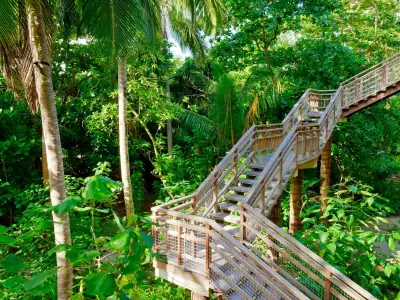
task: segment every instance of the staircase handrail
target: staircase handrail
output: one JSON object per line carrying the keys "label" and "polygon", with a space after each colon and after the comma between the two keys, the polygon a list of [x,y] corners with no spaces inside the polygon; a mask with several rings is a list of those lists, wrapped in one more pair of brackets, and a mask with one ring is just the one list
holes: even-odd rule
{"label": "staircase handrail", "polygon": [[341,83],[340,85],[345,86],[354,81],[360,78],[366,74],[380,67],[400,58],[400,53],[398,53],[384,60],[357,74],[353,76],[342,82]]}

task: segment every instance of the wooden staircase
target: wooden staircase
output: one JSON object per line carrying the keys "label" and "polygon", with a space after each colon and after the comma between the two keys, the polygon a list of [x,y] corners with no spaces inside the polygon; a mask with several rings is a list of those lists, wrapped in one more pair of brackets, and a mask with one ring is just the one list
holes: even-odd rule
{"label": "wooden staircase", "polygon": [[336,90],[323,91],[307,90],[283,121],[279,124],[253,125],[242,137],[193,194],[152,208],[154,225],[153,234],[155,241],[153,251],[158,255],[154,262],[156,275],[206,296],[213,290],[228,299],[375,299],[372,295],[359,286],[271,222],[267,217],[280,196],[285,185],[296,170],[316,160],[330,137],[339,119],[350,115],[366,107],[393,95],[400,90],[400,56],[396,55],[346,81]]}

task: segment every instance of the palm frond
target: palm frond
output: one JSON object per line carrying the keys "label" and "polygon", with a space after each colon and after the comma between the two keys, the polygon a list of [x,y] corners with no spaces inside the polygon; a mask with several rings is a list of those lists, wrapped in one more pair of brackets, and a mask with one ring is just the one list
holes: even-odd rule
{"label": "palm frond", "polygon": [[249,107],[246,118],[246,124],[245,128],[247,128],[258,121],[264,122],[267,120],[259,120],[261,114],[271,115],[277,108],[279,104],[279,92],[280,83],[275,78],[273,74],[263,66],[254,66],[249,69],[251,73],[246,80],[243,88],[241,96],[244,102],[248,102],[251,101]]}
{"label": "palm frond", "polygon": [[215,92],[212,98],[213,102],[210,112],[210,119],[214,121],[217,124],[224,136],[224,141],[229,141],[232,146],[240,136],[243,130],[244,118],[244,113],[243,104],[236,90],[234,79],[228,74],[224,74],[219,79],[215,88]]}
{"label": "palm frond", "polygon": [[172,31],[172,35],[178,42],[181,48],[189,48],[194,55],[202,57],[205,55],[208,50],[206,45],[201,35],[200,29],[194,26],[191,20],[184,15],[180,10],[172,9],[169,13],[169,20],[171,25]]}
{"label": "palm frond", "polygon": [[217,127],[215,123],[207,117],[190,110],[185,110],[181,111],[178,115],[178,119],[181,124],[188,128],[195,131],[212,140],[219,136],[219,132]]}
{"label": "palm frond", "polygon": [[106,49],[110,51],[113,57],[126,55],[126,54],[132,46],[142,43],[144,39],[148,37],[160,27],[156,24],[158,21],[159,9],[158,2],[151,0],[99,0],[97,1],[89,0],[82,3],[82,21],[87,33],[94,37]]}

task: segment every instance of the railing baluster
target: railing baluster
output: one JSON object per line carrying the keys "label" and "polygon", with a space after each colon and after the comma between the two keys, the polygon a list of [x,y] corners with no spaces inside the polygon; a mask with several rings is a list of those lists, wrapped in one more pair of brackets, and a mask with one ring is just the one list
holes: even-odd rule
{"label": "railing baluster", "polygon": [[324,295],[324,300],[330,300],[332,283],[331,280],[331,273],[328,269],[328,275],[327,275],[325,280]]}
{"label": "railing baluster", "polygon": [[241,202],[240,204],[240,241],[243,245],[243,243],[246,239],[245,228],[244,228],[246,220],[244,214],[244,208]]}
{"label": "railing baluster", "polygon": [[206,224],[207,231],[206,235],[205,246],[206,253],[205,262],[205,269],[206,267],[205,273],[208,278],[210,278],[210,265],[211,261],[210,252],[210,224]]}
{"label": "railing baluster", "polygon": [[177,227],[178,231],[178,235],[177,239],[178,245],[177,244],[178,248],[178,252],[177,263],[179,267],[181,264],[182,255],[181,251],[182,253],[182,247],[181,230],[182,228],[179,224]]}

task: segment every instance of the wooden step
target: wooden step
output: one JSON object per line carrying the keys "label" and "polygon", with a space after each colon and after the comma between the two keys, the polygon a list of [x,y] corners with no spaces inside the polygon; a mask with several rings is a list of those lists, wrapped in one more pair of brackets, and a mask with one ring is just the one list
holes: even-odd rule
{"label": "wooden step", "polygon": [[248,185],[252,185],[254,184],[256,180],[247,178],[238,178],[238,181],[241,183]]}
{"label": "wooden step", "polygon": [[228,194],[227,194],[223,196],[226,200],[229,200],[238,202],[242,201],[240,202],[245,202],[247,201],[247,197],[242,195]]}
{"label": "wooden step", "polygon": [[250,193],[248,192],[252,189],[250,187],[242,186],[233,186],[235,187],[231,187],[230,190],[232,190],[236,192],[243,193]]}
{"label": "wooden step", "polygon": [[257,177],[261,174],[261,172],[251,171],[244,171],[241,173],[248,176]]}
{"label": "wooden step", "polygon": [[212,215],[212,217],[216,220],[227,222],[234,224],[239,224],[240,222],[240,216],[237,216],[225,213],[217,213]]}
{"label": "wooden step", "polygon": [[231,203],[225,202],[227,203],[219,203],[218,205],[221,209],[222,210],[234,212],[238,212],[240,211],[240,207],[238,205]]}
{"label": "wooden step", "polygon": [[261,170],[265,168],[266,164],[249,164],[248,167],[252,169],[261,169]]}
{"label": "wooden step", "polygon": [[322,116],[323,112],[309,111],[307,114],[308,117],[313,118],[320,118]]}
{"label": "wooden step", "polygon": [[226,231],[232,235],[235,236],[239,236],[240,232],[240,229],[241,228],[237,227],[231,225],[227,225],[223,227],[225,231]]}
{"label": "wooden step", "polygon": [[261,161],[266,163],[272,158],[273,154],[266,154],[268,155],[261,156],[257,156],[255,157],[257,161]]}

